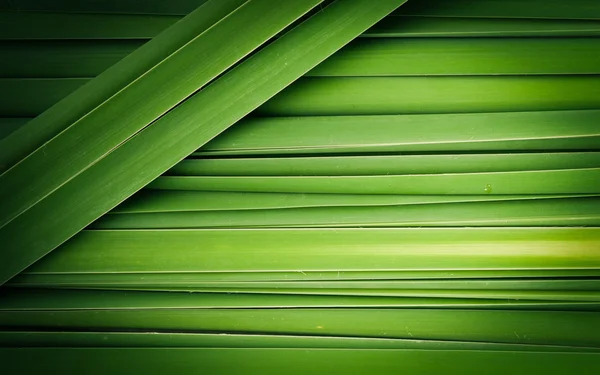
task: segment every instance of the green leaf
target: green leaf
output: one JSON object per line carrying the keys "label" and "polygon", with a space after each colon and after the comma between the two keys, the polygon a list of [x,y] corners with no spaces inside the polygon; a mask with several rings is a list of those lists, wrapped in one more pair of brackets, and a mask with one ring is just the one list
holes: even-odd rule
{"label": "green leaf", "polygon": [[[600,228],[465,228],[359,229],[265,229],[213,230],[147,230],[83,231],[55,252],[36,263],[27,271],[35,273],[160,272],[219,272],[272,271],[276,272],[337,271],[388,271],[401,270],[414,271],[435,270],[439,271],[466,270],[596,269],[600,267],[600,254],[596,251],[600,243]],[[176,257],[171,249],[177,249]]]}
{"label": "green leaf", "polygon": [[[171,282],[161,283],[155,278],[141,282],[124,281],[123,277],[105,274],[103,283],[85,283],[86,278],[81,275],[65,275],[59,278],[54,274],[49,277],[38,277],[39,283],[15,282],[10,285],[19,286],[53,288],[76,288],[124,290],[177,291],[208,293],[238,293],[243,302],[246,294],[299,295],[308,300],[314,296],[333,296],[328,303],[340,303],[340,296],[375,297],[403,297],[396,300],[388,299],[389,304],[395,302],[404,306],[415,302],[414,297],[420,298],[423,304],[430,300],[437,299],[445,306],[451,297],[458,304],[464,303],[464,299],[477,299],[472,303],[489,304],[489,300],[550,301],[561,301],[600,302],[599,280],[559,279],[480,279],[464,280],[460,279],[436,280],[378,280],[358,281],[354,280],[332,281],[258,281],[234,282],[212,281],[184,281],[173,278]],[[24,297],[40,300],[50,298],[62,298],[60,293],[47,292],[49,296],[42,294],[32,294],[23,290]],[[384,303],[385,299],[375,298],[371,300],[364,298],[363,303]],[[324,297],[317,297],[318,301],[325,302]],[[515,308],[521,305],[517,304],[510,307]],[[585,308],[591,305],[580,305]]]}
{"label": "green leaf", "polygon": [[[84,85],[89,82],[89,78],[62,78],[58,79],[44,78],[0,78],[0,90],[3,94],[2,102],[0,100],[0,117],[34,117],[38,115]],[[23,129],[28,129],[30,122],[20,127],[14,132],[4,139],[0,141],[0,146],[7,145],[14,137],[23,132]],[[4,154],[7,149],[0,147],[0,154]],[[2,166],[0,162],[0,174],[3,170]],[[34,97],[31,93],[35,93]]]}
{"label": "green leaf", "polygon": [[10,78],[64,78],[81,77],[86,78],[95,77],[142,45],[144,41],[134,40],[107,41],[101,40],[95,41],[22,41],[0,42],[0,51],[4,56],[0,63],[0,76]]}
{"label": "green leaf", "polygon": [[404,16],[393,16],[387,17],[364,33],[362,37],[425,37],[429,38],[442,37],[532,37],[593,36],[600,36],[600,22],[585,20],[541,19],[495,18],[479,18]]}
{"label": "green leaf", "polygon": [[418,174],[523,171],[591,168],[600,168],[600,152],[567,152],[555,153],[547,152],[545,153],[511,153],[424,155],[358,156],[319,157],[285,157],[263,158],[226,158],[188,159],[181,162],[165,173],[171,176],[330,176]]}
{"label": "green leaf", "polygon": [[121,0],[117,2],[109,0],[81,1],[77,0],[64,0],[49,2],[42,0],[11,0],[1,4],[0,9],[8,9],[18,11],[46,11],[63,12],[86,13],[108,13],[141,14],[167,14],[186,15],[199,7],[208,0],[171,0],[167,2],[160,0],[145,0],[141,2],[137,0]]}
{"label": "green leaf", "polygon": [[429,174],[355,176],[206,176],[194,177],[162,176],[151,183],[148,187],[154,189],[213,191],[262,192],[283,193],[369,194],[409,194],[424,195],[507,194],[595,194],[600,193],[600,168],[531,171]]}
{"label": "green leaf", "polygon": [[325,153],[374,152],[465,151],[530,150],[544,151],[557,150],[600,149],[600,132],[597,126],[600,110],[560,111],[497,113],[471,113],[465,114],[358,116],[250,118],[245,119],[200,149],[197,155],[224,154],[240,154],[244,155],[289,153],[302,154]]}
{"label": "green leaf", "polygon": [[346,349],[350,348],[365,349],[416,349],[439,350],[484,350],[507,351],[564,352],[598,352],[597,348],[564,346],[511,344],[477,343],[454,341],[449,341],[393,339],[379,339],[343,337],[295,336],[271,335],[210,334],[200,333],[162,333],[154,332],[150,333],[142,332],[131,333],[113,332],[44,332],[18,331],[16,332],[0,332],[0,347],[96,347],[135,347],[139,348],[162,347],[175,347],[198,348],[204,347],[233,348],[331,348]]}
{"label": "green leaf", "polygon": [[487,112],[545,111],[556,110],[579,110],[600,108],[600,76],[483,76],[461,77],[448,76],[446,77],[350,77],[304,78],[299,80],[280,94],[258,109],[258,114],[269,116],[363,115]]}
{"label": "green leaf", "polygon": [[[134,15],[114,14],[76,14],[41,12],[0,11],[0,22],[3,26],[0,30],[0,40],[42,40],[65,39],[69,40],[78,39],[148,39],[157,35],[182,18],[178,16],[138,14]],[[77,1],[79,5],[92,4],[88,1]],[[47,4],[55,4],[61,2],[43,2]],[[122,4],[121,0],[111,4]],[[146,1],[138,4],[148,3]]]}
{"label": "green leaf", "polygon": [[[350,296],[370,298],[381,297],[395,297],[402,298],[404,307],[413,306],[421,306],[421,304],[413,305],[404,301],[406,299],[416,298],[421,300],[428,299],[437,299],[444,301],[454,302],[459,305],[463,304],[479,308],[490,305],[490,301],[498,300],[507,301],[518,301],[516,305],[505,306],[512,309],[519,309],[521,303],[534,309],[546,309],[548,305],[543,304],[550,301],[558,301],[563,304],[550,305],[553,310],[568,309],[574,306],[581,311],[587,311],[587,309],[600,307],[600,291],[516,291],[496,290],[492,291],[470,290],[406,290],[374,289],[355,289],[349,288],[331,289],[311,286],[307,288],[272,288],[250,287],[237,288],[233,287],[198,287],[164,286],[160,287],[154,286],[120,286],[110,285],[98,289],[173,292],[208,293],[223,293],[240,295],[245,294],[274,295],[300,295],[309,298],[316,296]],[[593,302],[593,304],[569,305],[566,301],[579,302]],[[542,305],[531,305],[535,301],[540,301]]]}
{"label": "green leaf", "polygon": [[205,192],[166,190],[156,190],[146,189],[136,194],[107,214],[120,214],[166,212],[215,211],[279,209],[286,208],[321,207],[354,207],[408,205],[423,205],[449,203],[515,200],[515,201],[545,199],[576,198],[585,197],[580,195],[462,195],[458,196],[444,195],[440,196],[428,195],[375,195],[311,194],[261,193],[217,192]]}
{"label": "green leaf", "polygon": [[[157,274],[149,274],[141,276],[136,280],[130,277],[128,282],[120,275],[104,275],[105,287],[112,285],[122,288],[128,285],[133,288],[141,286],[150,288],[157,287],[181,289],[186,288],[194,289],[212,288],[216,289],[221,288],[238,289],[242,291],[248,289],[279,289],[283,293],[296,290],[308,290],[312,288],[316,293],[325,288],[330,294],[334,290],[371,290],[408,291],[415,290],[439,292],[456,290],[483,291],[526,291],[549,292],[583,291],[594,292],[598,290],[600,285],[600,280],[596,279],[562,278],[524,278],[452,279],[370,280],[327,280],[295,281],[291,280],[269,281],[249,281],[193,280],[192,277],[177,279],[173,277],[171,282],[164,282],[167,278],[163,275],[161,284],[160,279],[155,277],[153,281],[143,282],[141,277],[161,276]],[[62,287],[67,286],[68,279],[84,281],[99,275],[61,275],[62,282],[52,282],[52,277],[58,281],[59,277],[55,274],[46,278],[46,287]],[[13,286],[32,286],[10,281]],[[44,296],[33,294],[32,298],[41,298]],[[95,287],[92,281],[88,286]],[[44,279],[37,277],[40,281]]]}
{"label": "green leaf", "polygon": [[314,77],[350,76],[415,76],[446,75],[546,75],[569,74],[596,74],[600,72],[600,55],[598,51],[600,43],[596,38],[502,38],[490,39],[448,38],[444,39],[428,38],[411,39],[391,38],[367,39],[361,38],[345,47],[306,75]]}
{"label": "green leaf", "polygon": [[26,123],[31,118],[0,118],[0,140],[4,138]]}
{"label": "green leaf", "polygon": [[[77,331],[92,327],[96,330],[120,331],[127,330],[155,330],[165,332],[189,332],[332,336],[487,342],[493,343],[600,347],[600,316],[597,312],[473,309],[420,308],[303,308],[299,309],[281,308],[162,308],[158,307],[109,309],[13,310],[0,311],[3,326],[12,330],[58,330]],[[298,295],[298,301],[304,300],[309,305],[314,305],[315,297],[301,299]],[[186,296],[202,297],[193,293],[180,293]],[[149,292],[128,292],[128,294],[152,294]],[[278,296],[273,302],[284,299],[291,296]],[[256,300],[265,299],[270,296],[261,296]]]}
{"label": "green leaf", "polygon": [[[52,316],[61,311],[106,311],[109,317],[114,311],[127,310],[138,312],[145,310],[169,310],[173,312],[179,309],[248,309],[250,313],[252,309],[311,308],[415,308],[448,309],[462,308],[486,310],[491,309],[501,310],[509,308],[517,310],[591,310],[596,311],[600,308],[600,304],[581,301],[550,301],[494,299],[493,295],[490,299],[460,298],[404,298],[385,296],[361,296],[343,295],[343,290],[339,291],[341,295],[295,295],[290,293],[272,294],[233,294],[226,291],[222,293],[168,293],[148,291],[92,290],[73,290],[45,289],[37,290],[21,289],[9,290],[4,289],[2,295],[2,302],[0,306],[0,316],[5,327],[21,326],[23,319],[30,315],[49,322],[54,321]],[[37,326],[32,319],[30,327]],[[58,321],[65,316],[57,316]],[[115,328],[124,328],[120,325]]]}
{"label": "green leaf", "polygon": [[166,288],[172,286],[195,286],[210,283],[240,282],[247,283],[265,282],[272,281],[290,283],[294,281],[346,281],[411,280],[463,280],[472,281],[476,279],[498,280],[519,278],[534,281],[539,278],[592,278],[600,276],[600,269],[545,269],[459,270],[375,271],[312,271],[266,272],[255,271],[243,272],[194,272],[172,273],[161,271],[154,273],[121,273],[117,272],[103,273],[43,273],[36,273],[36,267],[30,271],[26,270],[9,281],[7,285],[18,287],[27,287],[40,288],[44,287],[87,288],[110,288],[114,286],[127,286],[131,288],[149,286],[162,287]]}
{"label": "green leaf", "polygon": [[398,10],[395,14],[426,16],[503,18],[544,18],[567,19],[600,19],[600,4],[594,0],[571,0],[567,2],[560,0],[457,0],[450,2],[443,0],[417,0],[409,3],[407,7]]}
{"label": "green leaf", "polygon": [[179,373],[194,373],[199,368],[208,373],[255,375],[285,373],[290,375],[313,374],[326,374],[335,371],[350,375],[361,375],[367,373],[375,375],[401,374],[412,375],[433,375],[442,373],[450,375],[478,375],[484,373],[491,375],[504,375],[508,373],[567,375],[575,373],[591,373],[600,367],[600,355],[593,353],[544,353],[453,350],[446,351],[400,350],[282,349],[246,349],[188,348],[171,349],[158,348],[12,348],[0,350],[0,357],[8,371],[13,369],[27,373],[41,373],[50,367],[57,371],[68,371],[85,372],[90,375],[111,373],[116,375],[129,374],[133,365],[137,371],[150,375],[170,372]]}
{"label": "green leaf", "polygon": [[351,207],[324,207],[231,211],[195,211],[107,215],[90,225],[94,229],[148,229],[264,227],[362,227],[376,226],[397,227],[489,227],[574,226],[600,226],[600,198],[583,198],[579,199],[560,199],[456,203],[416,205]]}

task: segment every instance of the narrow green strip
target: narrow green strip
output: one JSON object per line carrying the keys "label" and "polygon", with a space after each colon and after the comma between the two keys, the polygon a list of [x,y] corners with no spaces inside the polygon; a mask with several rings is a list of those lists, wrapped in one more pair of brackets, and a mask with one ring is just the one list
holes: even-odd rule
{"label": "narrow green strip", "polygon": [[113,214],[151,213],[160,212],[220,211],[241,210],[255,210],[316,207],[350,207],[405,205],[422,205],[448,203],[515,200],[513,201],[556,199],[585,197],[578,195],[464,195],[456,196],[444,195],[440,196],[428,195],[361,195],[325,194],[250,193],[226,192],[204,192],[146,189],[136,194],[108,213]]}
{"label": "narrow green strip", "polygon": [[289,283],[295,281],[347,281],[396,280],[463,280],[472,281],[477,279],[498,280],[519,278],[525,280],[535,280],[539,278],[595,278],[600,277],[600,269],[542,269],[516,270],[512,269],[498,270],[478,269],[480,270],[421,271],[334,271],[314,272],[310,271],[280,272],[198,272],[176,273],[160,272],[154,273],[32,273],[28,271],[20,274],[11,280],[7,285],[26,287],[43,287],[47,286],[58,287],[89,288],[128,285],[132,287],[139,286],[195,286],[210,283],[238,282],[251,283],[272,281]]}
{"label": "narrow green strip", "polygon": [[21,118],[0,118],[0,140],[6,137],[10,134],[15,131],[22,126],[27,122],[31,120],[30,118],[25,117]]}
{"label": "narrow green strip", "polygon": [[97,41],[22,41],[0,42],[0,53],[4,56],[0,62],[0,76],[4,78],[61,78],[84,77],[95,77],[142,45],[146,41],[134,40],[105,41],[99,40]]}
{"label": "narrow green strip", "polygon": [[415,194],[419,195],[472,194],[594,194],[600,193],[600,168],[538,171],[498,172],[466,173],[359,176],[284,176],[184,177],[162,176],[147,186],[154,189],[213,191],[296,193],[359,194]]}
{"label": "narrow green strip", "polygon": [[291,375],[318,374],[330,369],[349,375],[362,375],[366,373],[377,375],[403,374],[408,375],[434,375],[442,373],[450,375],[478,375],[483,373],[491,375],[502,375],[513,373],[568,375],[593,371],[600,368],[600,355],[593,353],[547,353],[449,350],[445,351],[405,350],[277,349],[222,349],[204,348],[200,349],[118,348],[17,348],[0,350],[0,357],[8,371],[30,373],[42,373],[50,367],[57,371],[84,372],[91,375],[110,373],[116,375],[130,375],[132,365],[138,371],[149,375],[169,373],[194,373],[200,368],[207,373],[254,375],[285,373]]}
{"label": "narrow green strip", "polygon": [[398,10],[395,14],[406,15],[457,17],[481,17],[504,18],[538,18],[571,19],[600,19],[600,3],[594,0],[571,0],[567,3],[561,0],[501,0],[455,0],[451,2],[444,0],[420,0],[409,3],[407,7]]}
{"label": "narrow green strip", "polygon": [[558,153],[494,154],[409,155],[377,156],[313,157],[242,158],[228,159],[190,159],[180,162],[166,173],[171,176],[344,176],[361,175],[461,173],[519,171],[595,168],[600,167],[600,152],[564,152]]}
{"label": "narrow green strip", "polygon": [[271,288],[249,287],[240,288],[224,287],[205,287],[135,286],[122,285],[99,288],[101,289],[145,291],[178,292],[203,293],[250,294],[269,295],[287,295],[316,296],[329,296],[382,297],[398,297],[404,299],[416,298],[433,299],[454,299],[458,300],[468,299],[475,304],[469,307],[475,307],[478,302],[491,300],[514,301],[537,301],[546,302],[550,301],[569,302],[587,302],[600,303],[600,291],[514,291],[496,290],[492,291],[470,290],[407,290],[375,289],[363,289],[341,288],[331,289],[319,286],[307,288]]}
{"label": "narrow green strip", "polygon": [[[223,230],[83,231],[56,251],[29,268],[29,272],[63,273],[114,272],[162,272],[285,271],[289,272],[322,271],[464,270],[575,269],[600,269],[600,228],[480,228],[419,229],[257,229]],[[173,257],[172,249],[177,249],[178,257]]]}
{"label": "narrow green strip", "polygon": [[271,335],[243,335],[235,334],[221,335],[217,334],[181,333],[161,333],[79,332],[44,332],[17,331],[13,332],[0,332],[0,347],[64,347],[79,348],[86,347],[97,348],[101,347],[172,348],[290,348],[387,349],[461,350],[529,351],[540,352],[598,352],[597,348],[565,346],[481,343],[473,342],[395,339],[377,339],[345,337],[295,336]]}
{"label": "narrow green strip", "polygon": [[[0,90],[3,96],[0,102],[0,117],[35,117],[49,108],[88,82],[88,78],[37,79],[6,78],[0,79]],[[29,126],[22,126],[0,142],[0,150],[2,150],[4,145],[17,134]],[[3,170],[0,165],[0,172]]]}
{"label": "narrow green strip", "polygon": [[[3,26],[0,30],[0,40],[27,40],[84,39],[150,39],[180,20],[181,16],[173,16],[105,14],[74,14],[37,12],[0,11],[0,22]],[[83,4],[90,2],[77,2]],[[55,2],[45,2],[51,4]]]}
{"label": "narrow green strip", "polygon": [[259,114],[271,116],[359,115],[408,114],[444,113],[537,111],[599,109],[600,105],[600,75],[595,76],[525,76],[503,77],[484,76],[462,77],[336,77],[324,78],[304,78],[298,81],[258,109]]}
{"label": "narrow green strip", "polygon": [[404,227],[481,227],[584,226],[600,226],[600,198],[576,198],[574,199],[559,199],[483,202],[388,206],[354,207],[323,207],[235,211],[199,211],[125,214],[104,216],[90,226],[94,229],[150,229],[264,227],[355,227],[381,226]]}
{"label": "narrow green strip", "polygon": [[564,74],[600,74],[600,41],[595,38],[512,38],[481,39],[463,38],[393,39],[381,38],[379,39],[360,39],[350,44],[311,71],[306,75],[317,77],[346,76],[394,76],[449,75],[541,75]]}
{"label": "narrow green strip", "polygon": [[164,14],[187,15],[208,0],[171,0],[167,2],[160,0],[145,0],[141,2],[137,0],[121,0],[117,2],[102,0],[91,1],[63,0],[50,2],[43,0],[11,0],[2,3],[0,9],[7,9],[17,11],[40,11],[63,12],[90,13],[108,13],[141,14]]}
{"label": "narrow green strip", "polygon": [[600,35],[600,21],[576,20],[530,19],[498,18],[477,18],[402,16],[389,16],[364,33],[362,37],[487,37],[559,37],[570,36],[587,37]]}
{"label": "narrow green strip", "polygon": [[517,150],[553,150],[600,149],[600,132],[597,126],[600,110],[583,111],[558,111],[502,113],[426,115],[353,116],[254,118],[245,119],[203,147],[199,152],[208,152],[250,154],[296,152],[294,153],[370,152],[450,151]]}
{"label": "narrow green strip", "polygon": [[[476,299],[468,297],[433,298],[409,297],[405,298],[394,296],[344,296],[341,289],[339,295],[321,295],[315,290],[311,296],[296,295],[284,291],[280,294],[233,294],[226,291],[222,293],[168,293],[157,291],[85,290],[51,289],[31,290],[27,289],[3,290],[0,306],[0,318],[8,317],[20,321],[19,313],[29,312],[51,312],[50,314],[36,314],[41,317],[47,315],[52,316],[52,312],[76,310],[102,311],[127,310],[148,310],[165,309],[172,312],[178,309],[248,309],[263,308],[268,309],[291,308],[382,308],[423,308],[446,309],[456,308],[491,309],[566,309],[589,308],[598,309],[600,304],[583,301],[540,301],[523,299],[518,301],[505,299],[489,298]],[[9,321],[2,319],[2,325],[7,326]],[[115,289],[124,289],[122,286]]]}

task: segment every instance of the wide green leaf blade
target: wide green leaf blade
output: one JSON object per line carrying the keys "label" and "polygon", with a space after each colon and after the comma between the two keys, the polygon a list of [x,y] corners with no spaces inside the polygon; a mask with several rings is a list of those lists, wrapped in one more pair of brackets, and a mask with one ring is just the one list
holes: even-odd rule
{"label": "wide green leaf blade", "polygon": [[109,215],[103,217],[90,226],[94,229],[151,229],[259,227],[366,227],[370,226],[403,227],[457,227],[468,226],[472,227],[567,226],[600,226],[600,198],[581,198],[579,199],[561,199],[456,203],[417,205],[356,207],[322,207],[234,211],[174,212]]}
{"label": "wide green leaf blade", "polygon": [[[428,290],[439,291],[448,290],[497,291],[598,291],[600,284],[600,280],[596,279],[572,278],[518,278],[448,279],[374,280],[323,280],[301,281],[288,280],[272,281],[225,281],[213,280],[203,281],[199,279],[194,281],[191,277],[187,277],[187,283],[183,277],[179,280],[172,278],[170,283],[164,281],[168,279],[163,275],[162,281],[158,278],[148,282],[142,283],[141,277],[161,276],[157,274],[148,274],[141,276],[136,280],[130,277],[128,281],[120,275],[104,275],[107,288],[111,281],[118,287],[125,287],[128,283],[133,288],[137,286],[159,287],[190,288],[226,288],[243,290],[257,288],[279,289],[284,293],[289,290],[308,290],[312,288],[317,292],[322,289],[327,289],[331,291],[337,289],[370,290],[377,289],[381,291]],[[46,278],[48,287],[68,286],[65,280],[75,280],[79,277],[82,281],[86,280],[85,275],[61,275],[60,279],[57,275],[52,275],[57,282],[52,282],[52,277]],[[14,285],[31,287],[31,284],[17,283],[15,279],[10,284]],[[88,275],[87,280],[90,280],[89,276],[99,276],[97,275]],[[93,281],[88,286],[94,286]],[[37,280],[43,280],[39,276]]]}
{"label": "wide green leaf blade", "polygon": [[257,113],[267,116],[367,115],[489,112],[543,111],[558,110],[579,110],[600,108],[600,76],[529,76],[409,77],[308,77],[299,80],[260,108]]}
{"label": "wide green leaf blade", "polygon": [[3,326],[12,330],[32,329],[37,330],[81,330],[91,326],[97,329],[114,331],[154,329],[160,331],[265,334],[334,336],[488,342],[522,344],[600,347],[600,316],[597,312],[573,311],[544,311],[526,310],[398,308],[377,309],[369,308],[306,308],[302,309],[274,308],[149,308],[140,309],[125,308],[117,309],[19,310],[8,310],[0,311]]}
{"label": "wide green leaf blade", "polygon": [[[552,301],[559,301],[559,305],[552,305],[555,310],[566,309],[573,307],[566,302],[584,303],[575,307],[581,307],[579,311],[585,311],[589,308],[600,306],[600,291],[518,291],[496,290],[492,291],[470,290],[417,290],[363,289],[342,288],[334,289],[317,287],[299,288],[272,288],[250,287],[237,288],[233,287],[208,287],[152,286],[134,287],[126,285],[120,286],[101,287],[96,289],[147,291],[172,292],[206,293],[247,294],[272,295],[300,295],[309,298],[316,296],[327,296],[332,297],[345,296],[366,297],[370,298],[381,297],[397,297],[402,299],[398,302],[413,298],[422,299],[435,299],[453,301],[458,304],[465,304],[464,300],[467,299],[469,307],[484,308],[478,304],[483,301],[483,306],[489,305],[489,301],[499,300],[504,301],[518,301],[515,305],[511,305],[510,309],[519,309],[521,302],[538,310],[546,308],[546,303]],[[534,301],[539,301],[541,305],[531,306]],[[401,306],[407,307],[411,306],[408,302]]]}
{"label": "wide green leaf blade", "polygon": [[73,0],[64,0],[49,2],[42,0],[13,0],[2,3],[0,9],[8,9],[16,11],[44,11],[86,13],[145,14],[165,14],[186,15],[208,1],[206,0],[171,0],[167,2],[160,0],[145,0],[141,2],[137,0],[121,0],[117,2],[108,0],[83,1]]}
{"label": "wide green leaf blade", "polygon": [[600,4],[594,0],[571,0],[567,2],[559,0],[473,0],[457,0],[450,2],[443,0],[417,0],[410,3],[406,7],[394,13],[405,15],[460,17],[521,18],[591,19],[600,19]]}
{"label": "wide green leaf blade", "polygon": [[42,289],[43,290],[11,289],[2,291],[3,300],[0,306],[0,316],[5,327],[12,320],[18,325],[28,314],[20,314],[24,312],[51,312],[39,314],[29,314],[44,319],[46,315],[52,319],[53,312],[62,311],[103,311],[128,310],[132,311],[164,309],[174,311],[178,309],[250,309],[257,309],[306,308],[421,308],[444,309],[464,308],[483,309],[550,310],[598,310],[600,304],[592,301],[562,301],[516,300],[489,298],[475,299],[471,297],[430,298],[412,297],[343,295],[342,290],[339,295],[305,295],[288,293],[274,294],[234,294],[225,290],[221,293],[168,293],[152,291],[90,290],[81,291],[77,290]]}
{"label": "wide green leaf blade", "polygon": [[[600,269],[600,254],[597,250],[600,243],[600,228],[463,228],[359,229],[270,229],[208,230],[147,230],[83,231],[59,249],[30,267],[28,271],[37,273],[160,272],[191,272],[270,271],[281,272],[330,271],[467,270]],[[177,249],[176,258],[170,250]]]}
{"label": "wide green leaf blade", "polygon": [[596,74],[600,72],[600,41],[596,38],[502,38],[491,39],[451,38],[441,39],[431,38],[409,39],[393,38],[367,39],[361,38],[345,47],[329,59],[309,72],[307,76],[319,77],[346,76],[419,76],[442,75],[541,75],[564,74]]}
{"label": "wide green leaf blade", "polygon": [[245,119],[200,149],[198,156],[211,152],[215,154],[234,154],[297,153],[400,152],[434,151],[535,150],[543,151],[554,150],[600,149],[600,132],[596,124],[600,114],[599,110],[581,111],[560,111],[426,115],[348,116],[251,118]]}

